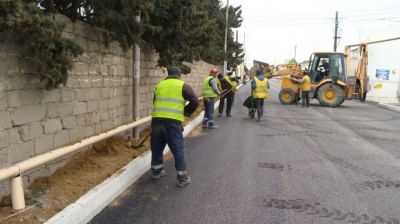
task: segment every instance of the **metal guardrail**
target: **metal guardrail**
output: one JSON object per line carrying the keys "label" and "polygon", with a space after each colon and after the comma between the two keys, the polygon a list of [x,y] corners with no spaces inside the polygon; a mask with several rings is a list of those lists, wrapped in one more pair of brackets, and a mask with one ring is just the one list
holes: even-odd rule
{"label": "metal guardrail", "polygon": [[144,124],[151,121],[151,116],[138,120],[129,124],[123,125],[116,128],[108,131],[85,139],[75,144],[59,148],[51,151],[31,158],[21,162],[17,163],[5,168],[0,169],[0,181],[10,179],[12,204],[13,209],[19,210],[25,208],[25,200],[23,186],[22,174],[25,172],[46,164],[47,163],[65,156],[73,153],[85,147],[106,139],[113,136]]}

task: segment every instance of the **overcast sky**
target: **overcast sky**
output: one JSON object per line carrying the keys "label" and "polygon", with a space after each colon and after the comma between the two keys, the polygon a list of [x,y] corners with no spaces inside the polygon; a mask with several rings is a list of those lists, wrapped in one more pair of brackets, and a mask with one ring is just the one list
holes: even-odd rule
{"label": "overcast sky", "polygon": [[[229,0],[230,5],[236,6],[241,5],[242,7],[244,21],[239,33],[239,41],[243,43],[243,37],[245,32],[246,65],[251,66],[253,60],[259,60],[273,64],[283,63],[285,59],[293,58],[295,54],[295,46],[297,46],[296,59],[299,62],[307,60],[311,52],[316,51],[333,51],[334,18],[336,9],[339,13],[339,28],[342,37],[338,46],[338,51],[343,51],[345,45],[359,43],[359,30],[373,24],[393,22],[394,21],[400,23],[400,0],[336,0],[332,1],[310,0],[304,0],[300,1],[292,0]],[[226,5],[226,0],[222,0],[223,4]]]}

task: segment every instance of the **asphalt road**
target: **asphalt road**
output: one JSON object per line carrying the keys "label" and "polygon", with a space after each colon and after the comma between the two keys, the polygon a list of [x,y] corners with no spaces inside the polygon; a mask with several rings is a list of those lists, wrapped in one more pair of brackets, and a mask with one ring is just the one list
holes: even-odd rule
{"label": "asphalt road", "polygon": [[193,182],[183,190],[175,186],[175,172],[172,159],[166,163],[167,176],[154,182],[148,173],[109,206],[93,219],[91,223],[178,223],[284,223],[303,224],[370,223],[400,223],[400,113],[382,109],[372,104],[347,101],[339,108],[330,108],[320,107],[315,99],[309,108],[281,105],[277,98],[278,82],[272,81],[271,97],[265,102],[265,115],[260,123],[247,117],[247,109],[241,105],[250,92],[249,85],[243,87],[236,95],[232,118],[223,117],[217,120],[221,129],[201,131],[195,136],[187,138],[185,143],[189,170]]}

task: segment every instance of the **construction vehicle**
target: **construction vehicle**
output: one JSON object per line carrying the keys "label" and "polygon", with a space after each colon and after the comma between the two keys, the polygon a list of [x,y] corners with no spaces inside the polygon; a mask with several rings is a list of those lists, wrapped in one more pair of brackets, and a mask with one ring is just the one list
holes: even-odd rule
{"label": "construction vehicle", "polygon": [[[279,95],[279,99],[282,104],[292,104],[300,101],[300,84],[294,80],[299,79],[308,74],[312,82],[310,94],[310,99],[317,99],[321,106],[336,107],[341,105],[345,100],[356,99],[364,101],[367,93],[368,79],[366,74],[367,58],[367,45],[365,44],[346,46],[346,53],[330,52],[316,52],[311,55],[308,67],[305,71],[301,70],[300,66],[295,64],[289,64],[274,66],[272,72],[268,71],[272,68],[266,63],[255,61],[258,67],[263,70],[267,78],[281,77],[281,89]],[[358,64],[354,74],[348,74],[346,56],[356,47],[358,48],[359,56]],[[268,68],[267,72],[264,68]]]}

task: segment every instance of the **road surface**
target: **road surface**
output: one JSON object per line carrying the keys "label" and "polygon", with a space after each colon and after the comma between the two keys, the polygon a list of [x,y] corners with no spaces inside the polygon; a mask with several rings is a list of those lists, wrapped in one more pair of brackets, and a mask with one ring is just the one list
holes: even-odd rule
{"label": "road surface", "polygon": [[236,96],[232,118],[223,117],[216,120],[221,128],[216,130],[197,131],[198,135],[186,139],[187,160],[192,183],[185,188],[181,189],[175,186],[175,173],[172,160],[166,162],[167,176],[154,182],[148,173],[91,221],[92,224],[107,223],[135,223],[139,224],[156,223],[183,223],[262,223],[325,224],[348,223],[400,223],[400,113],[380,108],[372,104],[347,101],[339,108],[330,108],[320,107],[315,99],[309,108],[281,105],[278,100],[279,82],[271,81],[271,95],[265,105],[265,115],[260,123],[247,117],[247,109],[241,105],[250,92],[249,84],[240,89]]}

